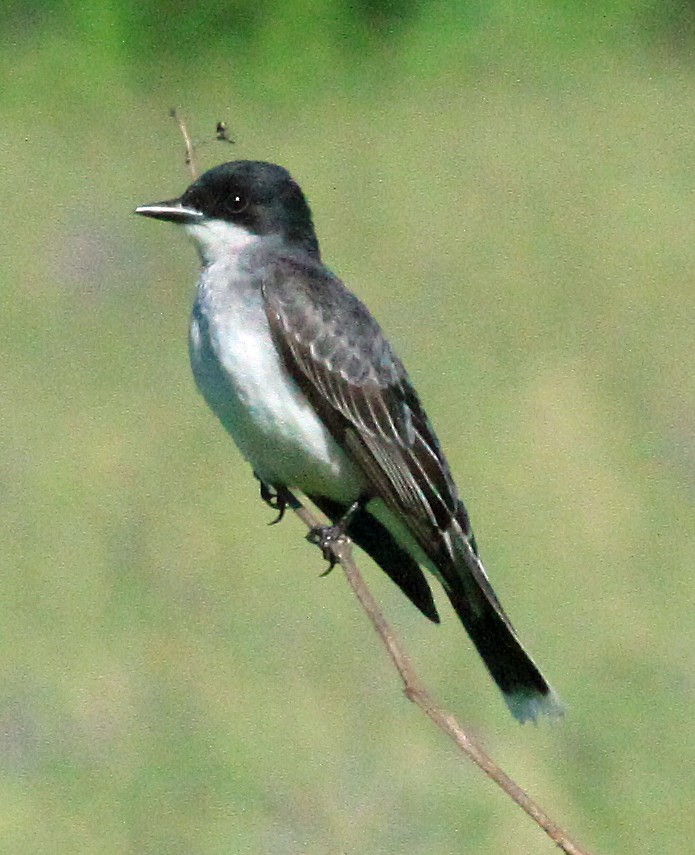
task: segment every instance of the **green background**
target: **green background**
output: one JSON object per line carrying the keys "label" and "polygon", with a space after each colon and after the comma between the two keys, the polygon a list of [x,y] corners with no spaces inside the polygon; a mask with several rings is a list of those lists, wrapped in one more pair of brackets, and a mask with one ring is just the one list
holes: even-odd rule
{"label": "green background", "polygon": [[473,520],[486,565],[512,620],[569,707],[563,723],[520,728],[512,719],[440,594],[443,625],[431,627],[363,555],[363,571],[436,696],[459,715],[511,775],[580,840],[599,853],[687,853],[695,836],[695,635],[693,577],[695,558],[695,285],[693,12],[690,3],[470,2],[159,2],[15,3],[0,10],[2,225],[0,430],[0,853],[307,853],[515,853],[554,852],[543,834],[455,751],[408,702],[339,570],[321,580],[322,561],[294,517],[271,529],[252,474],[192,387],[186,352],[187,321],[197,267],[194,251],[174,229],[132,217],[134,206],[176,195],[188,184],[180,136],[167,110],[180,106],[196,139],[211,138],[218,119],[229,122],[238,144],[207,143],[198,150],[204,167],[234,157],[274,160],[288,166],[310,197],[326,260],[371,307],[404,358],[440,435]]}

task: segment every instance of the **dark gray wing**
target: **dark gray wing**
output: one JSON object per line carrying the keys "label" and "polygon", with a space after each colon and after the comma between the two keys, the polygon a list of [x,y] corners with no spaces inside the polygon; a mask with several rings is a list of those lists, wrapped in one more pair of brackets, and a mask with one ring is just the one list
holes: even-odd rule
{"label": "dark gray wing", "polygon": [[288,256],[266,270],[263,287],[267,316],[278,348],[291,374],[317,409],[325,424],[364,472],[375,494],[403,520],[426,554],[441,571],[453,558],[445,535],[455,519],[467,543],[474,549],[470,527],[441,448],[404,368],[366,307],[324,268]]}

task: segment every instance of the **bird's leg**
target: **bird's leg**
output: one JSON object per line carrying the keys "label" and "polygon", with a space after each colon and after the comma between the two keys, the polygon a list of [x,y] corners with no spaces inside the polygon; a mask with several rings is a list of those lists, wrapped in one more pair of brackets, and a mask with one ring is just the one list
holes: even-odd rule
{"label": "bird's leg", "polygon": [[268,524],[274,525],[280,522],[284,516],[288,503],[285,497],[277,489],[263,481],[256,473],[255,474],[260,483],[260,495],[262,500],[270,507],[278,512],[278,516]]}
{"label": "bird's leg", "polygon": [[348,527],[355,514],[365,506],[371,497],[367,495],[362,495],[350,505],[337,522],[331,525],[312,528],[306,536],[307,540],[314,545],[318,545],[329,566],[320,576],[326,576],[338,562],[333,547],[340,539],[346,536]]}

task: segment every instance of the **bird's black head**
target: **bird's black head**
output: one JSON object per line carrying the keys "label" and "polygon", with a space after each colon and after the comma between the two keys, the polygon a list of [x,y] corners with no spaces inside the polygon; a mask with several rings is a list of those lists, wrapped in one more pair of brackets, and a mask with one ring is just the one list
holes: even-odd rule
{"label": "bird's black head", "polygon": [[319,248],[308,204],[299,186],[285,169],[272,163],[242,160],[229,162],[213,168],[201,175],[178,199],[138,208],[137,213],[190,226],[192,232],[205,225],[215,223],[228,224],[252,236],[278,236],[295,248],[300,248],[318,259]]}

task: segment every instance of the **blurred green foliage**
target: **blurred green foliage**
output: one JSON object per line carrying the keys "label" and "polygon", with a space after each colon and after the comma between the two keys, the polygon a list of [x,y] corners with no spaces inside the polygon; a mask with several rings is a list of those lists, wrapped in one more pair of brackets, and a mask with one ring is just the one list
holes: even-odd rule
{"label": "blurred green foliage", "polygon": [[486,66],[520,52],[548,61],[561,61],[574,51],[601,44],[619,52],[626,43],[652,44],[662,39],[674,46],[692,45],[693,5],[685,0],[656,3],[652,0],[607,0],[599,6],[571,0],[558,3],[536,0],[523,2],[466,0],[293,0],[284,4],[260,0],[223,0],[217,3],[186,3],[179,0],[99,0],[81,5],[68,2],[30,3],[9,0],[0,7],[1,40],[9,47],[29,50],[41,66],[47,58],[60,78],[74,70],[80,81],[111,80],[116,73],[149,92],[155,80],[201,71],[204,64],[231,65],[240,91],[264,89],[266,95],[286,96],[288,87],[304,91],[371,83],[415,71],[421,80],[460,70],[463,65]]}
{"label": "blurred green foliage", "polygon": [[194,391],[187,362],[186,327],[196,267],[194,253],[175,231],[130,216],[134,205],[178,193],[189,180],[169,107],[180,104],[196,138],[211,137],[217,119],[227,119],[239,144],[200,146],[205,167],[234,156],[277,160],[292,170],[311,199],[326,258],[379,316],[412,371],[469,505],[489,573],[520,632],[569,705],[568,719],[556,727],[517,728],[448,609],[441,627],[429,626],[365,558],[364,572],[436,693],[470,725],[497,758],[547,809],[596,852],[688,852],[693,838],[694,742],[695,386],[693,364],[695,233],[693,206],[695,75],[689,61],[691,4],[502,2],[302,3],[5,3],[0,7],[3,205],[0,508],[0,851],[15,853],[359,853],[551,852],[538,830],[458,758],[406,701],[338,571],[319,581],[322,563],[292,518],[271,530],[250,472]]}

